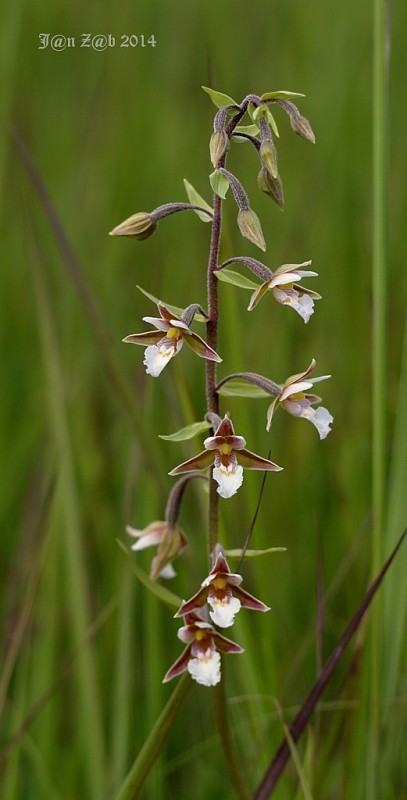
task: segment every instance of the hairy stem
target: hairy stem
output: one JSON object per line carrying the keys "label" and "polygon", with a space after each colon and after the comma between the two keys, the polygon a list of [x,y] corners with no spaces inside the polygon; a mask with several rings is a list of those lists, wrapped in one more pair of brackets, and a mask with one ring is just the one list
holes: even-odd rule
{"label": "hairy stem", "polygon": [[[207,342],[211,348],[216,351],[218,334],[218,302],[217,279],[214,273],[217,268],[219,255],[222,217],[222,211],[221,198],[215,194],[213,207],[214,211],[210,249],[207,278],[208,317],[207,328]],[[219,414],[219,400],[215,389],[216,381],[216,362],[212,361],[206,360],[206,389],[207,411]]]}
{"label": "hairy stem", "polygon": [[[210,347],[216,351],[218,334],[218,298],[217,279],[214,273],[218,265],[220,244],[222,213],[221,198],[215,194],[213,207],[214,212],[207,278],[208,306],[207,341]],[[208,533],[208,553],[210,566],[212,566],[212,555],[218,539],[219,498],[216,489],[216,482],[210,477]],[[206,360],[206,396],[208,412],[219,414],[219,399],[216,390],[216,362]]]}
{"label": "hairy stem", "polygon": [[[207,275],[207,303],[208,311],[207,334],[207,343],[216,352],[218,337],[218,293],[217,278],[215,272],[218,266],[221,236],[222,214],[222,199],[214,193],[212,229]],[[209,493],[208,538],[208,552],[210,568],[212,566],[212,555],[218,540],[219,502],[215,481],[211,477]],[[216,362],[206,360],[206,377],[205,384],[206,390],[207,412],[219,414],[219,400],[216,390]],[[247,105],[244,101],[238,112],[230,121],[226,129],[226,132],[230,138],[234,129],[246,111]],[[224,168],[226,160],[226,152],[218,162],[218,169]]]}

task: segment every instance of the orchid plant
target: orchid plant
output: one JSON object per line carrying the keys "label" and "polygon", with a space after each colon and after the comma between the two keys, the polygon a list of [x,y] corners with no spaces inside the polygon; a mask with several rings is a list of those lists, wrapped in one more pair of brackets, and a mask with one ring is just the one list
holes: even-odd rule
{"label": "orchid plant", "polygon": [[[315,426],[322,440],[328,435],[333,417],[320,403],[320,397],[309,392],[315,383],[329,377],[309,378],[315,367],[315,360],[303,371],[288,378],[281,384],[254,372],[230,373],[218,380],[217,369],[223,358],[218,353],[218,332],[221,316],[218,300],[218,282],[223,281],[251,291],[250,312],[269,291],[277,302],[290,307],[307,323],[314,312],[314,303],[321,295],[302,285],[302,279],[318,277],[310,268],[311,261],[271,268],[259,260],[242,255],[219,262],[223,202],[229,188],[237,206],[237,224],[243,237],[265,252],[266,244],[260,222],[240,181],[225,167],[231,146],[239,139],[254,148],[259,167],[258,185],[281,209],[285,205],[275,140],[279,132],[270,107],[278,107],[288,114],[292,128],[301,138],[314,143],[315,138],[309,122],[292,102],[300,94],[284,91],[268,92],[262,95],[249,94],[239,104],[225,94],[203,87],[217,108],[209,149],[214,172],[209,176],[214,198],[212,208],[186,180],[188,203],[168,203],[152,211],[135,213],[111,231],[111,235],[144,240],[155,232],[160,221],[173,214],[191,210],[212,226],[207,273],[207,295],[205,307],[194,301],[185,310],[160,301],[145,292],[157,305],[159,316],[143,318],[154,330],[127,335],[123,342],[145,346],[144,363],[148,375],[157,378],[186,344],[205,361],[206,414],[204,420],[187,427],[167,438],[182,440],[209,431],[201,452],[170,470],[170,476],[180,476],[170,492],[164,520],[152,522],[141,530],[127,527],[127,533],[137,540],[132,549],[136,551],[152,546],[158,547],[149,573],[152,580],[174,577],[173,560],[182,554],[187,545],[186,536],[178,524],[184,490],[191,480],[203,478],[209,483],[207,546],[209,563],[207,576],[189,600],[183,601],[174,617],[184,620],[177,636],[187,647],[165,674],[164,681],[168,681],[186,671],[200,684],[212,687],[221,681],[221,654],[244,652],[241,647],[218,632],[217,628],[231,627],[240,608],[267,612],[268,606],[241,588],[242,576],[230,570],[219,532],[219,501],[232,497],[242,486],[244,469],[276,472],[283,469],[270,459],[247,450],[244,436],[237,435],[228,413],[220,413],[221,396],[240,395],[271,399],[266,418],[267,432],[278,407],[282,406],[289,414],[307,419]],[[206,324],[206,341],[190,328],[197,320]],[[229,268],[237,263],[251,272],[259,282]],[[246,550],[242,547],[238,555],[242,563]],[[241,122],[248,115],[247,125]]]}

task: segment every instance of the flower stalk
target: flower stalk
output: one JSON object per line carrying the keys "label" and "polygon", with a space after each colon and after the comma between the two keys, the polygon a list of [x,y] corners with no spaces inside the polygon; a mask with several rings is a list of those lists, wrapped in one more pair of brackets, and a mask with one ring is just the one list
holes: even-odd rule
{"label": "flower stalk", "polygon": [[[235,383],[244,384],[247,396],[268,398],[267,431],[276,410],[280,405],[290,414],[308,419],[316,426],[321,439],[329,433],[332,416],[322,407],[312,408],[320,402],[319,396],[309,393],[314,383],[327,377],[309,379],[316,361],[302,372],[291,376],[281,384],[254,372],[232,373],[218,380],[216,367],[223,361],[218,351],[219,306],[218,279],[252,290],[248,310],[254,309],[262,297],[270,293],[278,303],[291,306],[307,323],[313,313],[318,294],[298,284],[303,278],[317,277],[317,273],[306,269],[312,263],[285,264],[273,270],[253,257],[235,256],[220,264],[223,204],[228,187],[237,206],[237,223],[242,236],[265,252],[266,244],[260,222],[239,179],[225,165],[235,135],[253,144],[260,163],[259,188],[269,194],[282,209],[284,200],[273,133],[278,136],[277,126],[267,104],[275,102],[288,113],[293,130],[308,141],[316,141],[310,125],[289,99],[296,94],[285,92],[247,95],[239,105],[229,96],[204,87],[217,107],[209,150],[214,171],[209,178],[214,191],[212,208],[186,180],[189,203],[167,203],[150,212],[137,212],[113,229],[112,235],[129,237],[141,241],[151,236],[163,218],[191,209],[203,220],[209,217],[211,232],[206,280],[207,287],[206,310],[198,302],[192,302],[184,309],[156,299],[143,290],[157,305],[159,317],[142,317],[154,329],[127,335],[123,341],[145,347],[144,364],[148,375],[158,378],[185,344],[205,361],[205,387],[206,409],[204,419],[163,438],[180,442],[209,430],[202,451],[172,469],[169,475],[180,476],[169,495],[163,520],[155,520],[142,529],[127,528],[127,532],[137,540],[131,550],[138,551],[153,545],[158,547],[151,565],[150,581],[175,576],[171,561],[182,554],[187,545],[187,538],[178,523],[186,484],[193,478],[204,478],[209,481],[208,519],[206,541],[209,569],[198,590],[182,601],[175,616],[183,620],[177,635],[185,647],[164,675],[164,683],[182,675],[181,689],[161,719],[168,724],[189,683],[186,673],[202,686],[215,687],[218,725],[229,771],[239,797],[247,798],[238,760],[228,725],[225,690],[221,684],[223,655],[243,653],[243,648],[218,630],[233,626],[238,611],[270,611],[266,604],[241,587],[243,576],[230,570],[220,541],[219,524],[220,501],[231,497],[240,489],[245,469],[278,472],[282,467],[246,448],[246,439],[235,432],[229,413],[220,414],[220,396],[238,394]],[[144,774],[135,767],[127,782],[127,792],[141,787]],[[256,283],[228,269],[233,262],[247,267],[261,283]],[[198,322],[206,323],[206,338],[202,338],[191,328]],[[239,125],[245,114],[250,114],[251,125]],[[138,796],[124,792],[120,799]]]}

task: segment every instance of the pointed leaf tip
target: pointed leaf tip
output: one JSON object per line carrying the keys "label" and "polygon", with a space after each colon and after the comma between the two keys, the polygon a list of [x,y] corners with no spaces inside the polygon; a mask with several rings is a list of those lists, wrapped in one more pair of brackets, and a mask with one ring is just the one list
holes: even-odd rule
{"label": "pointed leaf tip", "polygon": [[218,91],[211,89],[210,87],[202,86],[201,88],[207,93],[214,104],[217,108],[221,109],[228,105],[233,105],[237,106],[237,103],[228,95]]}
{"label": "pointed leaf tip", "polygon": [[279,90],[277,91],[267,92],[263,94],[260,98],[262,102],[267,102],[268,100],[279,99],[284,99],[289,100],[296,97],[305,97],[305,94],[283,90]]}
{"label": "pointed leaf tip", "polygon": [[224,175],[216,169],[210,174],[209,178],[211,186],[215,194],[216,194],[222,199],[226,199],[226,195],[229,188],[229,182],[226,176]]}
{"label": "pointed leaf tip", "polygon": [[[191,205],[200,206],[213,214],[213,209],[195,189],[192,185],[187,179],[183,179],[184,186],[190,203]],[[199,218],[204,222],[207,223],[211,221],[211,218],[206,214],[196,209],[195,208],[195,212]]]}
{"label": "pointed leaf tip", "polygon": [[218,279],[222,281],[239,287],[240,288],[248,289],[252,291],[259,289],[259,284],[232,270],[226,268],[221,270],[216,270],[214,273]]}
{"label": "pointed leaf tip", "polygon": [[211,423],[205,420],[204,421],[196,422],[182,428],[176,432],[172,434],[168,435],[159,435],[159,439],[160,438],[164,440],[177,442],[181,441],[185,441],[191,439],[195,436],[205,432],[212,427]]}

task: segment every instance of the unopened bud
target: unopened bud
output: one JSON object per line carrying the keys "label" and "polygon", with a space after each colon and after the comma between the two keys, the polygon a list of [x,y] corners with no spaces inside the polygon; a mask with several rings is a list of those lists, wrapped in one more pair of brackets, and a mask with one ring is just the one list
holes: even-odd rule
{"label": "unopened bud", "polygon": [[259,219],[255,213],[251,208],[239,209],[237,220],[239,228],[242,235],[257,246],[264,251],[266,250],[266,246]]}
{"label": "unopened bud", "polygon": [[284,207],[284,198],[282,182],[279,176],[273,178],[265,167],[262,167],[257,179],[259,189],[272,198],[279,206],[282,210]]}
{"label": "unopened bud", "polygon": [[308,120],[304,116],[298,115],[291,115],[291,126],[294,132],[303,138],[315,144],[315,136]]}
{"label": "unopened bud", "polygon": [[265,138],[261,143],[259,154],[261,160],[263,164],[266,169],[275,180],[278,176],[277,152],[273,142],[270,138]]}
{"label": "unopened bud", "polygon": [[110,235],[115,236],[127,236],[132,237],[138,240],[144,240],[153,234],[157,226],[157,224],[152,218],[150,214],[146,212],[138,212],[128,218],[116,227],[110,232]]}
{"label": "unopened bud", "polygon": [[226,130],[218,130],[213,133],[210,140],[210,155],[212,164],[216,168],[219,161],[222,157],[226,151],[229,145],[229,139],[225,131]]}
{"label": "unopened bud", "polygon": [[155,580],[164,568],[174,560],[187,547],[187,539],[181,528],[174,526],[168,526],[159,544],[157,554],[153,560],[151,567],[150,576],[151,580]]}

